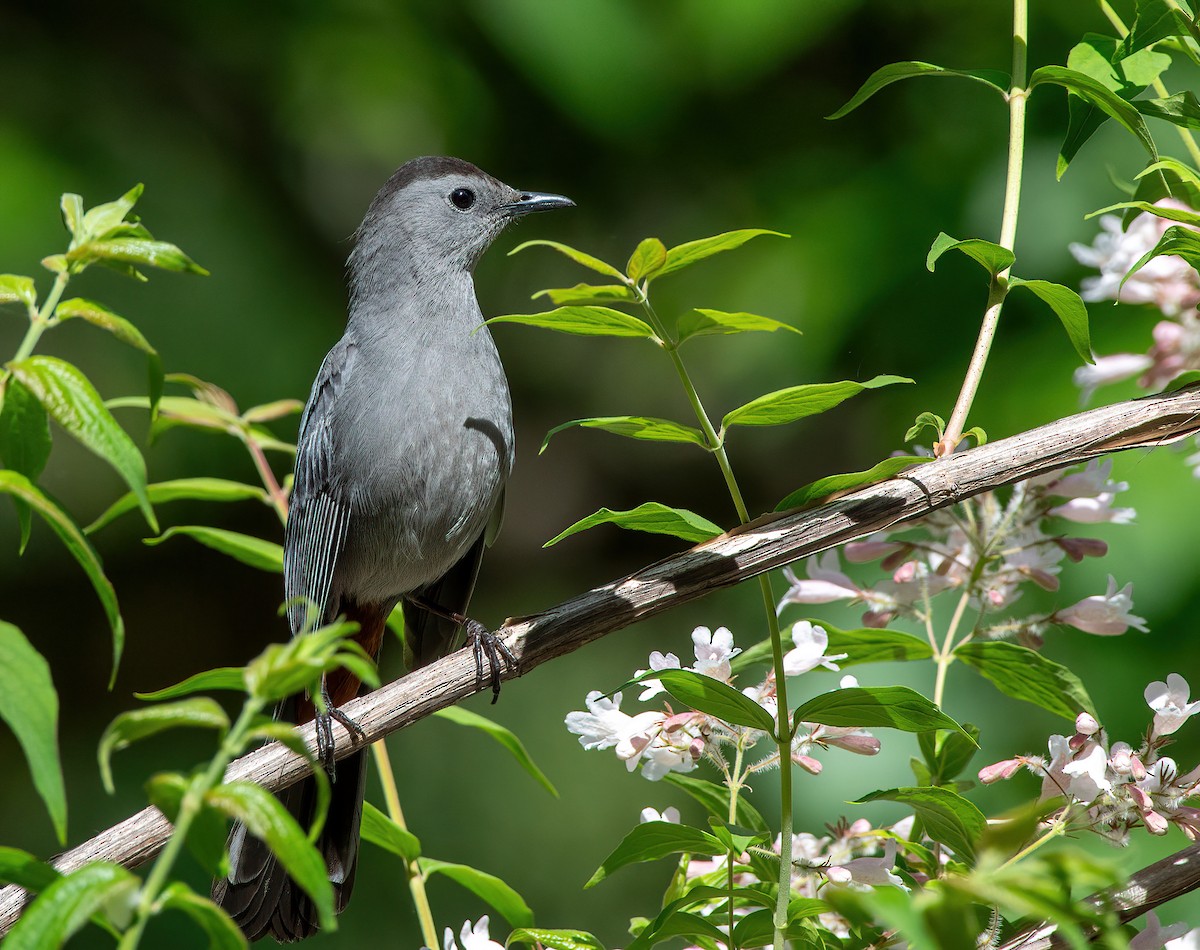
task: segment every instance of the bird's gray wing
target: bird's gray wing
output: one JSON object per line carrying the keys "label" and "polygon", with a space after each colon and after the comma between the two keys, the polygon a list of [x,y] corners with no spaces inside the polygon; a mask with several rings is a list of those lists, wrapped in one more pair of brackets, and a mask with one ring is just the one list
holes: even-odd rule
{"label": "bird's gray wing", "polygon": [[335,567],[345,542],[350,520],[350,508],[333,477],[333,407],[344,384],[344,378],[354,354],[354,344],[343,338],[327,355],[316,378],[300,423],[293,489],[285,533],[284,560],[285,597],[288,604],[288,619],[294,635],[305,628],[309,607],[317,612],[309,626],[330,622],[337,605],[330,603],[330,590]]}

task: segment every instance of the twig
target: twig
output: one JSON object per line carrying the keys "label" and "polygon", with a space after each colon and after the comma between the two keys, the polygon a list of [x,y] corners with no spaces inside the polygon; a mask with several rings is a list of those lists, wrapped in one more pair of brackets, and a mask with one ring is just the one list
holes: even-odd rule
{"label": "twig", "polygon": [[[1155,447],[1200,433],[1200,389],[1187,389],[1087,411],[1006,439],[922,465],[895,479],[862,489],[816,508],[768,516],[530,617],[510,619],[499,630],[524,672],[606,635],[710,593],[842,543],[1008,483],[1126,449]],[[345,705],[344,710],[360,727],[370,743],[490,686],[478,680],[471,650],[461,650]],[[170,834],[170,823],[154,808],[147,808],[54,859],[53,864],[65,873],[97,859],[135,867],[154,856]],[[300,780],[308,771],[307,761],[273,742],[230,764],[226,780],[251,780],[275,791]],[[0,888],[0,935],[7,931],[19,914],[27,896],[19,887]],[[343,730],[337,734],[338,758],[353,752],[351,737]],[[311,725],[299,731],[311,748],[315,748]],[[502,675],[508,680],[519,674],[510,670]]]}

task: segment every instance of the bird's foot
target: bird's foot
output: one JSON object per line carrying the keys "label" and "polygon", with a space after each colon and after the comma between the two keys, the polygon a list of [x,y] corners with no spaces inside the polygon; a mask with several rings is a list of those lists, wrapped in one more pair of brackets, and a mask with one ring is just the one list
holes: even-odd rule
{"label": "bird's foot", "polygon": [[351,744],[354,745],[366,739],[365,733],[355,721],[335,706],[331,705],[327,690],[323,682],[321,691],[325,710],[316,714],[315,730],[318,760],[331,781],[336,781],[336,768],[335,745],[331,723],[335,720],[345,728],[351,737]]}
{"label": "bird's foot", "polygon": [[465,624],[467,639],[472,648],[476,666],[477,688],[482,689],[484,682],[484,667],[486,662],[493,696],[492,701],[493,705],[498,699],[501,687],[501,674],[504,667],[515,673],[520,673],[519,661],[502,639],[491,632],[483,625],[477,621],[466,619]]}

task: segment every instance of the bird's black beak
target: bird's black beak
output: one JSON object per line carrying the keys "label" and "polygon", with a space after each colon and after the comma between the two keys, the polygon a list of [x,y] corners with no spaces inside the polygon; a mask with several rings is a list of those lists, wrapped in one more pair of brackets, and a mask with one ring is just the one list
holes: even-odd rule
{"label": "bird's black beak", "polygon": [[500,210],[510,216],[515,217],[530,213],[570,207],[574,207],[575,203],[570,199],[560,195],[546,193],[528,192],[521,192],[517,200],[501,206]]}

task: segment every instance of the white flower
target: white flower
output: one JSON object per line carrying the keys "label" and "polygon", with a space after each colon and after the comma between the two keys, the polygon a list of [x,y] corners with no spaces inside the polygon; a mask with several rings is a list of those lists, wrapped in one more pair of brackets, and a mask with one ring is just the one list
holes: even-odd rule
{"label": "white flower", "polygon": [[727,628],[721,626],[713,633],[708,627],[699,626],[692,633],[696,662],[693,668],[695,672],[723,681],[728,681],[731,675],[730,659],[743,651],[733,646],[733,636]]}
{"label": "white flower", "polygon": [[1147,704],[1155,713],[1153,732],[1154,736],[1166,736],[1174,733],[1193,715],[1200,711],[1200,701],[1190,702],[1190,687],[1186,680],[1178,673],[1170,673],[1167,678],[1166,682],[1156,681],[1148,685],[1144,693]]}
{"label": "white flower", "polygon": [[861,888],[879,886],[894,886],[907,891],[908,888],[900,877],[894,873],[896,843],[894,839],[889,838],[886,843],[883,856],[875,858],[856,858],[840,866],[830,867],[827,872],[828,879],[834,884],[853,885]]}
{"label": "white flower", "polygon": [[[491,939],[489,935],[489,916],[483,915],[474,926],[469,920],[464,922],[460,935],[460,944],[461,950],[504,950],[503,945]],[[443,950],[456,950],[456,945],[450,928],[445,928]]]}
{"label": "white flower", "polygon": [[1107,492],[1093,498],[1079,497],[1071,499],[1064,504],[1050,509],[1047,514],[1078,523],[1105,523],[1126,524],[1131,523],[1136,515],[1136,510],[1132,508],[1113,508],[1115,494]]}
{"label": "white flower", "polygon": [[1143,632],[1147,631],[1145,620],[1130,613],[1132,606],[1132,584],[1127,584],[1118,591],[1115,580],[1110,574],[1106,594],[1091,596],[1053,615],[1053,620],[1073,626],[1085,632],[1105,636],[1121,635],[1131,626]]}
{"label": "white flower", "polygon": [[670,806],[660,813],[652,807],[648,806],[641,810],[639,823],[645,823],[653,821],[658,821],[679,824],[681,820],[680,814],[677,808]]}
{"label": "white flower", "polygon": [[799,579],[791,568],[784,568],[784,574],[792,585],[778,604],[780,610],[789,603],[804,604],[824,603],[844,599],[855,600],[861,595],[861,591],[849,577],[841,572],[837,552],[832,549],[823,554],[810,557],[805,562],[808,579]]}
{"label": "white flower", "polygon": [[1071,779],[1067,790],[1073,797],[1082,802],[1092,802],[1103,792],[1111,789],[1112,783],[1107,776],[1108,764],[1108,753],[1100,743],[1089,740],[1075,753],[1071,760],[1062,765],[1062,772]]}
{"label": "white flower", "polygon": [[1080,401],[1086,404],[1097,388],[1124,380],[1143,373],[1155,364],[1150,355],[1140,354],[1121,353],[1094,357],[1095,363],[1078,367],[1073,374],[1073,382],[1080,390]]}
{"label": "white flower", "polygon": [[[658,651],[654,651],[649,655],[649,670],[660,671],[666,669],[679,669],[681,665],[678,657],[671,653],[665,655]],[[640,682],[643,692],[638,696],[639,700],[644,702],[661,693],[665,692],[665,688],[659,679],[648,679]],[[637,670],[634,676],[639,677],[650,671],[648,670]]]}
{"label": "white flower", "polygon": [[[662,713],[648,712],[632,717],[619,711],[623,694],[617,693],[610,700],[598,691],[590,691],[585,699],[589,712],[574,711],[565,716],[565,724],[570,732],[579,736],[581,745],[588,750],[608,748],[627,745],[634,736],[644,734],[647,729],[664,718]],[[623,751],[618,747],[618,756]]]}
{"label": "white flower", "polygon": [[835,661],[846,658],[849,654],[824,655],[828,645],[828,635],[824,628],[814,625],[808,621],[799,621],[792,626],[792,638],[795,647],[783,657],[783,668],[787,676],[798,676],[819,666],[832,670],[840,670]]}

